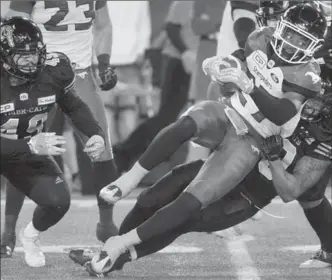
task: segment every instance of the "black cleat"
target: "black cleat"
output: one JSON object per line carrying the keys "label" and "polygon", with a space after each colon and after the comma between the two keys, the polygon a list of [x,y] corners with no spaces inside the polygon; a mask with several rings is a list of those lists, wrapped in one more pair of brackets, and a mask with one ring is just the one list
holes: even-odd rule
{"label": "black cleat", "polygon": [[2,240],[0,247],[1,254],[1,258],[11,258],[16,244],[16,237],[15,233],[7,234],[5,231],[2,236]]}

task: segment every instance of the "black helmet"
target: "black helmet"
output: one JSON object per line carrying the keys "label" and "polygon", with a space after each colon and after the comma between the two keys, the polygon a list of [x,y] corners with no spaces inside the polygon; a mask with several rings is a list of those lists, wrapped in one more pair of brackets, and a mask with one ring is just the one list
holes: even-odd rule
{"label": "black helmet", "polygon": [[[1,37],[0,44],[1,55],[0,58],[3,69],[8,73],[13,76],[26,81],[29,80],[34,80],[45,65],[46,55],[46,47],[43,41],[43,37],[41,32],[37,25],[32,21],[28,19],[20,17],[13,17],[4,20],[0,26]],[[37,55],[38,59],[35,65],[31,66],[20,66],[17,62],[20,57],[26,55]]]}
{"label": "black helmet", "polygon": [[269,26],[269,21],[278,21],[283,13],[284,13],[289,6],[289,1],[276,1],[278,0],[273,1],[261,0],[259,8],[256,11],[256,18],[259,26],[261,27],[265,26]]}
{"label": "black helmet", "polygon": [[323,94],[318,95],[316,98],[308,99],[303,108],[301,117],[309,122],[314,129],[316,137],[320,141],[332,140],[332,92],[330,91]]}
{"label": "black helmet", "polygon": [[[302,3],[291,7],[287,10],[278,22],[271,43],[275,53],[283,60],[288,63],[295,64],[307,62],[319,48],[321,48],[324,42],[327,31],[327,23],[323,13],[315,6],[308,3]],[[300,36],[299,38],[306,44],[303,47],[294,45],[289,38],[295,35]]]}

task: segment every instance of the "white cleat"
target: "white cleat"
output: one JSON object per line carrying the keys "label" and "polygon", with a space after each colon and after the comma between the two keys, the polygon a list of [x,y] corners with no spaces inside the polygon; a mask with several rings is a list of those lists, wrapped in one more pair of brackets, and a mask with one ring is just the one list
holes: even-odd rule
{"label": "white cleat", "polygon": [[33,267],[41,267],[45,266],[45,257],[40,247],[40,244],[39,235],[32,237],[26,236],[24,233],[24,228],[19,232],[19,237],[24,249],[25,259],[26,262],[28,266]]}
{"label": "white cleat", "polygon": [[327,268],[332,267],[332,253],[329,253],[322,250],[319,250],[308,260],[300,264],[299,268]]}

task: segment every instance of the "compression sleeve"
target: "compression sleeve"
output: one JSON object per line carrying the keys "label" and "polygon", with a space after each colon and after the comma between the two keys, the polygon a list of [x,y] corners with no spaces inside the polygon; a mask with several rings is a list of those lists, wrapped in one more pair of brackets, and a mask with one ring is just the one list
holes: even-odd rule
{"label": "compression sleeve", "polygon": [[57,100],[57,103],[64,113],[68,115],[77,129],[87,136],[90,137],[94,135],[99,135],[105,138],[105,134],[99,124],[95,119],[90,109],[81,99],[77,94],[74,88],[72,86],[66,93],[61,95]]}

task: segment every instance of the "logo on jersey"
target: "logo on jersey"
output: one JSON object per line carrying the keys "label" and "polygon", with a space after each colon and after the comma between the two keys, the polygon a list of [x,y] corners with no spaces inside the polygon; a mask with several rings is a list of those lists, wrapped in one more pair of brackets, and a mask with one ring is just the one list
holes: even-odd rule
{"label": "logo on jersey", "polygon": [[257,52],[255,52],[253,58],[254,60],[261,69],[263,69],[266,64],[266,62],[264,58]]}
{"label": "logo on jersey", "polygon": [[27,93],[23,93],[19,95],[20,100],[23,101],[28,100],[28,94]]}
{"label": "logo on jersey", "polygon": [[0,109],[0,113],[4,113],[12,111],[15,109],[14,104],[15,103],[9,103],[1,105]]}
{"label": "logo on jersey", "polygon": [[38,105],[44,105],[48,104],[55,103],[56,99],[56,96],[54,95],[52,95],[50,96],[38,98]]}
{"label": "logo on jersey", "polygon": [[279,83],[279,79],[275,73],[272,73],[270,74],[272,79],[275,83]]}
{"label": "logo on jersey", "polygon": [[315,84],[319,82],[321,80],[320,76],[316,74],[313,72],[307,72],[306,71],[305,76],[310,76],[312,78],[312,82]]}

